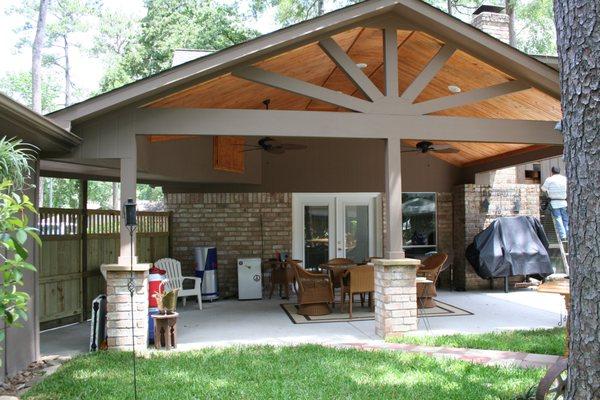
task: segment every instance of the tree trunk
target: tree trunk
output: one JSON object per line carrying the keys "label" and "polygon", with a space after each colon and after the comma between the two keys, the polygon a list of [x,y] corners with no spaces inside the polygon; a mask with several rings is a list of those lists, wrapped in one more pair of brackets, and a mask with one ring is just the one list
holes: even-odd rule
{"label": "tree trunk", "polygon": [[447,0],[447,12],[449,15],[453,15],[453,11],[452,0]]}
{"label": "tree trunk", "polygon": [[42,50],[44,45],[45,35],[46,19],[49,0],[40,0],[38,19],[34,41],[32,47],[32,106],[34,111],[41,113],[42,111],[42,93],[41,70],[41,66]]}
{"label": "tree trunk", "polygon": [[71,72],[70,68],[69,49],[68,39],[66,35],[63,36],[64,44],[64,64],[65,86],[65,93],[64,91],[65,99],[65,108],[71,104]]}
{"label": "tree trunk", "polygon": [[324,0],[317,0],[317,15],[320,16],[324,14]]}
{"label": "tree trunk", "polygon": [[505,11],[509,18],[509,43],[512,47],[516,47],[517,43],[516,38],[515,19],[516,21],[515,8],[515,0],[505,0]]}
{"label": "tree trunk", "polygon": [[571,277],[570,281],[572,301],[570,320],[570,345],[567,399],[600,400],[600,198],[598,186],[600,178],[600,86],[600,3],[596,0],[555,0],[554,6],[558,49],[563,113],[562,130],[565,137],[565,159],[569,187],[568,196],[571,220],[568,238],[570,251],[569,260]]}

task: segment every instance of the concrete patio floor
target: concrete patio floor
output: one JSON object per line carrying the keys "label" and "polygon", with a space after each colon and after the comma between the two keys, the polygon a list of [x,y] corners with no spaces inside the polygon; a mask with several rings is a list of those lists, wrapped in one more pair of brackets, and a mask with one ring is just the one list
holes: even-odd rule
{"label": "concrete patio floor", "polygon": [[[222,300],[211,303],[205,302],[203,311],[198,310],[195,302],[189,301],[185,308],[179,308],[180,318],[178,325],[178,349],[183,350],[211,346],[223,346],[240,344],[262,344],[277,345],[306,343],[335,344],[353,342],[378,343],[382,340],[374,334],[374,321],[363,321],[305,324],[293,324],[279,305],[295,300],[282,300],[274,297],[270,300],[244,301],[232,300]],[[565,314],[563,298],[559,295],[542,293],[525,289],[509,292],[461,292],[439,291],[437,299],[468,311],[474,315],[463,316],[429,317],[430,330],[426,329],[423,322],[419,321],[419,330],[410,334],[415,335],[436,335],[458,333],[479,333],[502,330],[548,328],[556,327]],[[89,345],[89,321],[52,330],[41,332],[41,355],[73,355],[86,352]]]}

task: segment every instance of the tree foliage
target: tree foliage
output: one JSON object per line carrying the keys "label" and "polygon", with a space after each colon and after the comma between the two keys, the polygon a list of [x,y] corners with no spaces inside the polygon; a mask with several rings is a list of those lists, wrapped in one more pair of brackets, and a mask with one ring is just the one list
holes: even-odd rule
{"label": "tree foliage", "polygon": [[[28,293],[17,290],[22,284],[25,270],[35,271],[35,267],[31,263],[27,262],[28,252],[26,245],[29,238],[33,238],[41,245],[36,228],[30,227],[27,212],[35,213],[35,207],[26,195],[21,193],[26,186],[26,182],[32,172],[30,164],[35,155],[33,147],[25,145],[19,140],[3,138],[0,141],[0,274],[0,320],[4,322],[5,326],[18,326],[19,319],[27,319]],[[0,340],[3,339],[4,331],[0,329]]]}
{"label": "tree foliage", "polygon": [[0,140],[0,182],[10,181],[12,187],[16,190],[21,190],[26,188],[26,182],[33,172],[31,165],[32,160],[35,158],[36,148],[31,145],[24,143],[19,139],[3,137]]}
{"label": "tree foliage", "polygon": [[59,50],[48,52],[43,56],[43,60],[46,65],[53,65],[61,70],[64,77],[64,105],[67,106],[72,103],[72,93],[75,86],[72,80],[72,62],[71,60],[73,47],[81,47],[82,43],[78,42],[75,38],[76,34],[87,31],[90,26],[88,18],[98,13],[100,8],[100,4],[99,0],[54,0],[51,4],[49,10],[53,17],[47,24],[46,30],[47,46]]}
{"label": "tree foliage", "polygon": [[553,0],[536,0],[525,3],[518,3],[516,10],[518,19],[523,22],[521,30],[517,32],[517,47],[529,54],[544,55],[554,55],[557,53],[556,42],[556,31],[554,23],[553,4]]}
{"label": "tree foliage", "polygon": [[20,195],[14,191],[10,180],[4,180],[0,185],[0,249],[0,271],[2,275],[2,282],[0,288],[0,318],[8,325],[13,325],[20,319],[27,319],[27,307],[29,298],[29,294],[17,290],[18,286],[23,286],[23,274],[24,270],[36,271],[35,267],[27,262],[28,252],[25,245],[29,238],[33,238],[41,246],[41,241],[37,233],[37,229],[29,226],[29,221],[26,211],[35,213],[35,207],[26,195]]}
{"label": "tree foliage", "polygon": [[[0,89],[7,95],[17,101],[33,109],[32,80],[32,74],[28,71],[17,72],[8,73],[0,79]],[[62,92],[60,84],[53,75],[48,74],[42,77],[41,94],[41,112],[44,113],[52,112],[58,108],[57,101]]]}
{"label": "tree foliage", "polygon": [[[80,197],[81,189],[79,180],[62,178],[42,177],[40,180],[41,189],[42,207],[63,208],[81,208]],[[119,209],[120,199],[119,201],[120,183],[116,182],[102,181],[88,181],[88,207],[104,209]],[[136,197],[139,202],[163,204],[164,198],[161,187],[154,187],[147,184],[138,184],[136,190]],[[116,205],[112,203],[115,198]]]}
{"label": "tree foliage", "polygon": [[[245,41],[258,35],[257,31],[247,28],[236,4],[225,4],[212,0],[197,1],[193,0],[146,0],[147,15],[141,20],[141,29],[137,32],[125,32],[122,27],[123,37],[129,35],[120,59],[114,68],[110,69],[102,81],[101,91],[107,91],[119,85],[151,75],[170,67],[175,49],[180,48],[200,49],[214,51]],[[117,32],[112,32],[111,36],[115,37]]]}

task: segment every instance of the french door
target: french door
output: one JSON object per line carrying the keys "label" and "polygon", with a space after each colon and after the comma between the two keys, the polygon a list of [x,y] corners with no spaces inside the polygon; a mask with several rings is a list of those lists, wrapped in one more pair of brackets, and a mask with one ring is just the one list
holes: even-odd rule
{"label": "french door", "polygon": [[378,193],[334,194],[299,194],[293,194],[293,230],[292,239],[293,245],[292,254],[293,258],[302,260],[305,267],[314,268],[332,258],[349,258],[356,262],[362,262],[367,260],[371,257],[380,255],[381,221],[380,201]]}

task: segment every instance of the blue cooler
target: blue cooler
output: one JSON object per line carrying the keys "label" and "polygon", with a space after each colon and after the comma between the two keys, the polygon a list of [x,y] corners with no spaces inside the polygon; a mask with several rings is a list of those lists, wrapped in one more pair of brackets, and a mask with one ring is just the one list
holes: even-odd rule
{"label": "blue cooler", "polygon": [[202,301],[212,301],[218,299],[217,274],[217,251],[216,247],[211,247],[206,246],[202,247],[194,247],[195,263],[196,263],[195,270],[195,276],[202,278]]}

